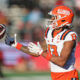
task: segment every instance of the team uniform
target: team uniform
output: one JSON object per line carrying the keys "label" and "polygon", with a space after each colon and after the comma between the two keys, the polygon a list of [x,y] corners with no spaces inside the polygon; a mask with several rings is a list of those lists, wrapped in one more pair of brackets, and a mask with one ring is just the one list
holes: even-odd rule
{"label": "team uniform", "polygon": [[[64,29],[62,32],[58,33],[55,37],[54,34],[54,30],[49,28],[47,28],[45,34],[45,38],[47,45],[48,49],[48,53],[54,56],[60,56],[62,50],[64,45],[64,42],[69,41],[76,40],[76,35],[77,37],[76,33],[70,30]],[[63,66],[65,67],[61,67],[51,62],[50,61],[51,68],[51,72],[52,80],[63,80],[61,79],[66,80],[71,80],[71,78],[78,78],[78,74],[74,67],[75,59],[74,54],[75,48],[75,44],[74,46],[71,53],[69,58],[65,65]]]}

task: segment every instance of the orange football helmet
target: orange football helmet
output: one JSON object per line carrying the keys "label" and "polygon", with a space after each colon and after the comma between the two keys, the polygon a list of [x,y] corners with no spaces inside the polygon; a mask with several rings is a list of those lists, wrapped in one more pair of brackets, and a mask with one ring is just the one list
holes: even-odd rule
{"label": "orange football helmet", "polygon": [[48,14],[52,16],[57,17],[51,22],[52,23],[48,26],[54,28],[62,27],[66,25],[66,26],[70,26],[72,22],[74,15],[73,11],[68,7],[66,6],[59,6],[51,10]]}

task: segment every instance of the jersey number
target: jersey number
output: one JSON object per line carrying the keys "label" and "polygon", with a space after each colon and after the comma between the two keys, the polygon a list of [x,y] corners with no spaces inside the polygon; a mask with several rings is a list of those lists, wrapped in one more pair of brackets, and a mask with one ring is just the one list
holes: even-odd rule
{"label": "jersey number", "polygon": [[53,45],[48,45],[48,49],[49,53],[55,56],[58,56],[57,50],[57,46]]}
{"label": "jersey number", "polygon": [[72,39],[72,40],[76,40],[76,34],[74,32],[72,35],[71,33]]}

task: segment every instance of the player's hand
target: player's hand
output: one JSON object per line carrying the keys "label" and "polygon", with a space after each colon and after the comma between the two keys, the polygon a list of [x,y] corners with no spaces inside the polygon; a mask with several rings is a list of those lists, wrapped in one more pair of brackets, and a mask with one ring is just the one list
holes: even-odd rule
{"label": "player's hand", "polygon": [[28,44],[28,48],[30,52],[36,54],[41,55],[43,51],[43,50],[40,45],[38,41],[37,45],[31,42]]}
{"label": "player's hand", "polygon": [[13,38],[8,35],[6,36],[5,40],[5,44],[15,47],[17,43],[16,40],[16,34],[14,34],[14,38]]}

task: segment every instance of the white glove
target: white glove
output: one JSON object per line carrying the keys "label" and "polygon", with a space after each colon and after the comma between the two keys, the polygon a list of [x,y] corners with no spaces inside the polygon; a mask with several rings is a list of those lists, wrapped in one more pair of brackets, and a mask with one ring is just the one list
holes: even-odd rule
{"label": "white glove", "polygon": [[28,44],[28,48],[30,52],[36,54],[41,55],[43,51],[43,50],[40,45],[38,41],[37,44],[37,45],[31,42]]}

